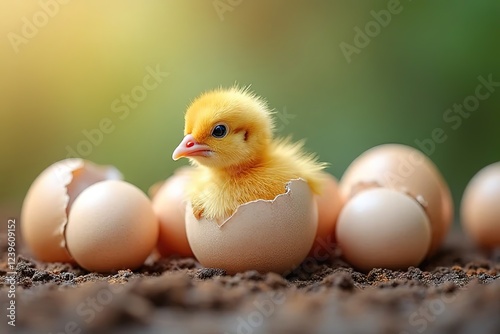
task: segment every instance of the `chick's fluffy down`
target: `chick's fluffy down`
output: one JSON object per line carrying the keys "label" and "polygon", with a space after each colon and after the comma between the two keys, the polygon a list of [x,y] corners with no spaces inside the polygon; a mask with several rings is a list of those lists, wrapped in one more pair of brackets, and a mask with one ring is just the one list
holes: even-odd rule
{"label": "chick's fluffy down", "polygon": [[[193,136],[197,145],[210,148],[211,154],[207,156],[188,156],[195,166],[188,190],[188,194],[192,204],[194,215],[198,218],[204,216],[208,219],[221,221],[232,215],[239,205],[259,199],[271,200],[286,191],[286,184],[293,179],[301,178],[307,181],[313,192],[320,194],[322,187],[325,164],[318,161],[315,155],[303,152],[303,142],[293,143],[289,138],[279,139],[273,137],[273,121],[272,114],[265,101],[248,90],[235,87],[227,90],[221,89],[203,94],[192,103],[186,114],[185,135]],[[222,138],[214,138],[211,134],[213,127],[223,123],[228,129],[227,135]]]}

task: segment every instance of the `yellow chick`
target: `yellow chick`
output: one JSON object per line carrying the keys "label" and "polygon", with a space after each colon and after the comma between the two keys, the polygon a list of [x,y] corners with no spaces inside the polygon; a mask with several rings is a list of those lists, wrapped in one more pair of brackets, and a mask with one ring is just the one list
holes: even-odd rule
{"label": "yellow chick", "polygon": [[233,87],[229,89],[219,89],[202,94],[189,107],[185,115],[185,137],[172,154],[174,161],[186,156],[195,166],[188,189],[188,196],[191,201],[195,217],[199,219],[203,216],[210,220],[221,221],[231,216],[241,204],[260,199],[271,200],[286,191],[286,183],[293,179],[301,178],[307,181],[313,192],[319,194],[324,176],[322,172],[326,164],[318,162],[315,155],[303,152],[303,142],[293,143],[288,139],[274,139],[273,134],[274,124],[271,111],[266,101],[244,88]]}

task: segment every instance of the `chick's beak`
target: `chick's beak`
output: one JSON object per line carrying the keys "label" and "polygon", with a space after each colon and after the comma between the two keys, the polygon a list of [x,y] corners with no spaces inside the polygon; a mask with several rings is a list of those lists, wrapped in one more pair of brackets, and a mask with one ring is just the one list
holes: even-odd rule
{"label": "chick's beak", "polygon": [[173,160],[177,160],[183,157],[191,157],[198,156],[207,157],[211,156],[213,152],[210,147],[211,146],[201,144],[196,141],[194,137],[190,133],[183,138],[183,139],[176,149],[174,151],[172,156]]}

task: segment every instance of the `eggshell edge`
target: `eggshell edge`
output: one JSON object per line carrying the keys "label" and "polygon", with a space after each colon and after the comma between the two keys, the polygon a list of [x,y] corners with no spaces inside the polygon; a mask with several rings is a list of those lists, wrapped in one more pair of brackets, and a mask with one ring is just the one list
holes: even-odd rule
{"label": "eggshell edge", "polygon": [[[306,257],[314,241],[318,222],[318,212],[314,196],[306,181],[302,179],[294,179],[287,183],[285,192],[276,196],[273,200],[256,200],[240,205],[234,213],[220,224],[203,218],[198,220],[193,216],[191,204],[188,200],[186,211],[186,232],[192,250],[199,262],[206,267],[222,268],[231,274],[248,270],[256,270],[262,272],[276,272],[282,274],[290,271],[301,264]],[[273,224],[271,228],[276,230],[271,234],[267,228],[263,229],[262,224]],[[295,201],[301,201],[303,206],[290,205]],[[272,218],[266,217],[268,221],[262,222],[265,214],[270,214]],[[231,241],[230,237],[239,237],[239,241]],[[295,239],[293,244],[285,244],[291,239]],[[290,257],[288,261],[279,261],[284,257]],[[299,226],[307,223],[310,227]],[[295,221],[296,227],[289,224]],[[268,255],[262,257],[263,252]],[[227,255],[232,253],[233,257]]]}

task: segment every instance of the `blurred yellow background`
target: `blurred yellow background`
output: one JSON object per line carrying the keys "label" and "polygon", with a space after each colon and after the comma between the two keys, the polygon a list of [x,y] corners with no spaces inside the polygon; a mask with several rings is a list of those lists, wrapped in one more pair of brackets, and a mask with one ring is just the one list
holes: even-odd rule
{"label": "blurred yellow background", "polygon": [[121,170],[127,180],[145,190],[152,184],[169,176],[174,169],[187,162],[172,162],[171,153],[183,136],[183,114],[190,101],[205,90],[234,84],[251,85],[256,93],[265,97],[278,113],[279,135],[292,134],[294,139],[306,138],[308,150],[317,152],[322,160],[331,163],[330,172],[339,178],[352,160],[368,148],[382,143],[396,142],[418,147],[417,142],[430,138],[435,128],[442,128],[447,139],[427,152],[440,169],[449,183],[457,206],[466,184],[473,174],[487,164],[500,160],[500,87],[495,87],[466,117],[447,110],[475,95],[481,77],[500,83],[500,2],[496,1],[350,1],[223,0],[205,1],[98,1],[41,0],[37,1],[1,1],[0,6],[0,74],[1,205],[10,207],[16,217],[24,196],[32,181],[44,168],[72,153],[101,164],[112,164]]}

